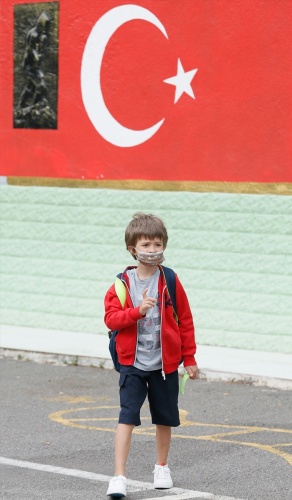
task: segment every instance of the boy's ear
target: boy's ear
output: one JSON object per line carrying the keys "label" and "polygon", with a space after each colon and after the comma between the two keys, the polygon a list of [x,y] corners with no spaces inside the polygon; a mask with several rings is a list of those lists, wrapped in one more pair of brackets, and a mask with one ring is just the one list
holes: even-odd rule
{"label": "boy's ear", "polygon": [[128,246],[127,249],[131,254],[136,261],[136,251],[134,247],[132,246]]}

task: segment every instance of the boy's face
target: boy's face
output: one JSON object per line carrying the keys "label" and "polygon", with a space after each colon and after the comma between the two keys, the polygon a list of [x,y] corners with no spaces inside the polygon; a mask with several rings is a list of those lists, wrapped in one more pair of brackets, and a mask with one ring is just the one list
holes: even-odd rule
{"label": "boy's face", "polygon": [[143,237],[139,239],[138,239],[136,243],[135,248],[131,246],[128,247],[128,249],[134,256],[136,252],[136,251],[141,252],[147,252],[151,253],[158,252],[164,250],[163,242],[162,239],[157,237],[153,239]]}

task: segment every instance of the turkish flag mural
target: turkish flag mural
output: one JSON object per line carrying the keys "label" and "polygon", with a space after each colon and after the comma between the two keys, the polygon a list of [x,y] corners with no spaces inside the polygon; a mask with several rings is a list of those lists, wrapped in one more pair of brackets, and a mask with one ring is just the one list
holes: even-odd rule
{"label": "turkish flag mural", "polygon": [[[288,0],[243,1],[239,0],[144,0],[134,3],[112,0],[59,0],[58,5],[58,39],[54,42],[58,52],[58,80],[53,87],[58,91],[53,127],[33,127],[23,117],[31,103],[21,110],[20,127],[15,126],[15,103],[12,96],[16,84],[15,51],[16,43],[15,13],[23,1],[1,0],[1,123],[1,174],[11,176],[55,177],[83,179],[124,179],[249,182],[292,182],[292,139],[291,135],[292,111],[292,46],[291,42],[292,2]],[[49,76],[39,65],[37,79],[30,76],[26,86],[31,94],[43,84],[50,102]],[[37,3],[46,22],[51,2],[30,2],[29,6]],[[40,21],[29,17],[27,32],[37,26]],[[42,56],[47,57],[45,45]]]}

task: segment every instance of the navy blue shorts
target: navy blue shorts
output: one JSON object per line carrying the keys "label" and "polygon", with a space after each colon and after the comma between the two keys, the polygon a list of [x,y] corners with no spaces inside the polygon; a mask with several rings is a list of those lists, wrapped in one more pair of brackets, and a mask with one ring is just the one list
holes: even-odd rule
{"label": "navy blue shorts", "polygon": [[147,396],[148,398],[152,420],[152,424],[176,427],[180,425],[178,405],[179,381],[177,370],[167,375],[165,381],[160,370],[152,371],[143,371],[133,366],[128,366],[122,365],[120,373],[120,404],[121,408],[119,418],[119,423],[128,424],[137,426],[141,425],[140,412],[142,406]]}

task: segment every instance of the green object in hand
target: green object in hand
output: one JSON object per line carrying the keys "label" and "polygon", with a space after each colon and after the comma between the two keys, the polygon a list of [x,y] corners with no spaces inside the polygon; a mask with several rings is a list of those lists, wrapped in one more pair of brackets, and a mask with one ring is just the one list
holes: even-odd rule
{"label": "green object in hand", "polygon": [[187,379],[188,381],[189,375],[188,373],[185,373],[182,379],[180,387],[180,392],[183,396],[184,394],[185,390],[185,386]]}

